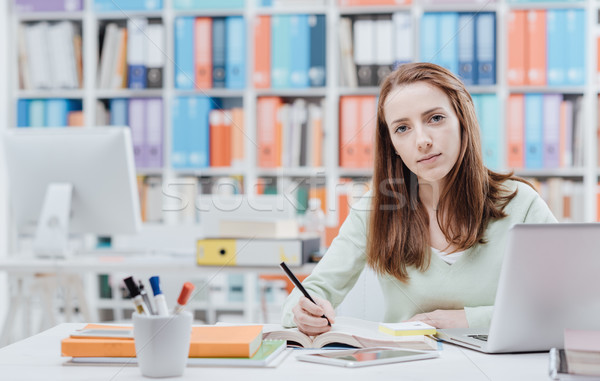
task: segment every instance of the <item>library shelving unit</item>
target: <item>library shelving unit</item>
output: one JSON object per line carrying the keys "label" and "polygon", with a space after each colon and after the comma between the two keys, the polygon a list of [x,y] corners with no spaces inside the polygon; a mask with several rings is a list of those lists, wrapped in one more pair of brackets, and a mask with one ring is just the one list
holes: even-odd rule
{"label": "library shelving unit", "polygon": [[[96,102],[119,98],[160,98],[163,102],[163,166],[159,168],[139,169],[139,175],[160,177],[163,185],[181,178],[215,178],[225,176],[238,176],[242,178],[244,193],[255,193],[261,178],[274,178],[280,193],[296,181],[307,181],[325,187],[328,207],[327,216],[328,225],[338,225],[336,208],[338,185],[343,178],[368,179],[371,175],[370,169],[343,168],[339,166],[340,139],[339,124],[340,98],[344,96],[365,95],[377,96],[378,87],[349,87],[340,85],[340,41],[338,31],[340,20],[345,17],[355,18],[364,15],[390,15],[396,12],[404,12],[410,14],[413,51],[409,53],[413,61],[421,57],[419,50],[421,20],[425,12],[493,12],[496,17],[496,79],[492,85],[468,86],[472,94],[495,94],[497,98],[499,123],[503,132],[508,122],[504,116],[509,95],[515,93],[563,94],[582,97],[582,107],[580,116],[583,120],[583,165],[570,168],[528,169],[515,169],[516,174],[532,178],[548,179],[554,177],[573,180],[582,185],[583,208],[579,221],[593,221],[597,219],[597,190],[600,173],[597,167],[597,107],[598,101],[596,32],[598,5],[594,0],[550,2],[471,2],[453,3],[415,0],[410,4],[351,6],[340,0],[313,1],[306,3],[294,1],[287,5],[285,0],[271,0],[272,5],[265,6],[263,0],[247,0],[241,8],[225,9],[174,9],[173,0],[163,0],[161,10],[95,12],[93,0],[86,0],[81,11],[67,12],[16,13],[10,4],[5,11],[11,33],[5,53],[9,80],[9,104],[4,125],[16,126],[18,100],[60,98],[81,100],[85,126],[95,126],[97,118]],[[586,19],[585,62],[585,85],[573,87],[530,86],[510,87],[507,80],[508,50],[507,33],[509,12],[520,9],[559,9],[574,8],[584,10]],[[273,89],[258,89],[253,86],[254,38],[254,19],[264,15],[272,16],[288,14],[316,14],[326,16],[326,86],[320,87]],[[246,31],[246,86],[240,89],[178,89],[175,85],[175,25],[177,18],[186,16],[197,17],[244,16]],[[230,100],[244,106],[245,159],[239,166],[230,168],[173,169],[171,159],[172,135],[172,104],[177,97],[201,95]],[[276,96],[288,99],[302,98],[322,101],[324,108],[323,164],[319,167],[261,168],[257,167],[257,100],[263,96]],[[125,20],[136,16],[160,21],[164,25],[165,57],[162,89],[129,89],[109,90],[97,88],[101,28],[110,20]],[[71,20],[82,26],[83,87],[72,90],[20,90],[18,82],[18,33],[20,23]],[[499,141],[502,170],[510,170],[506,164],[506,135],[502,132]]]}

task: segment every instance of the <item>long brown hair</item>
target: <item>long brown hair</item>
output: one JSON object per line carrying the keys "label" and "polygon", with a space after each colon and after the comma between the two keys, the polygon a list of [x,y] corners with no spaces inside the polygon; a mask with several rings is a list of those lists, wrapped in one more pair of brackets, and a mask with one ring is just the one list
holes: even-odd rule
{"label": "long brown hair", "polygon": [[503,209],[516,194],[507,192],[502,183],[509,178],[523,181],[512,174],[502,174],[491,171],[484,166],[481,151],[479,127],[472,99],[462,82],[448,70],[430,63],[414,63],[403,65],[390,74],[382,84],[378,104],[372,201],[367,244],[367,264],[379,273],[387,273],[404,282],[408,281],[407,267],[414,266],[421,271],[425,271],[430,263],[429,217],[423,204],[419,201],[417,176],[411,172],[394,149],[384,114],[384,106],[390,92],[397,87],[423,81],[443,91],[449,99],[460,125],[461,133],[461,145],[457,161],[447,176],[445,185],[441,192],[436,215],[441,230],[449,244],[456,246],[458,250],[464,250],[478,243],[485,243],[483,235],[489,220],[506,217]]}

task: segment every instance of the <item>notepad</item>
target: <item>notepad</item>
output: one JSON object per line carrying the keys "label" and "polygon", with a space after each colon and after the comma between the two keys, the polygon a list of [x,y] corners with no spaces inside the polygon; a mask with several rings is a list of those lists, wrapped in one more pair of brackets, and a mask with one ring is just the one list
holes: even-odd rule
{"label": "notepad", "polygon": [[394,336],[401,336],[424,335],[436,335],[436,328],[432,326],[418,321],[414,322],[388,323],[380,323],[379,327],[379,331]]}

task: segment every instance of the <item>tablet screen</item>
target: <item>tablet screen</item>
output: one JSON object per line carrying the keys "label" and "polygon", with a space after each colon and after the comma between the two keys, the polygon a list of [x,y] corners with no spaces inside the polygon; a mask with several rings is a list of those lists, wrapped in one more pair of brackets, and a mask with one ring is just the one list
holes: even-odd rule
{"label": "tablet screen", "polygon": [[416,360],[438,357],[438,353],[434,351],[429,352],[404,349],[376,348],[365,348],[361,349],[341,350],[331,350],[323,352],[298,356],[299,360],[315,362],[341,366],[354,367]]}

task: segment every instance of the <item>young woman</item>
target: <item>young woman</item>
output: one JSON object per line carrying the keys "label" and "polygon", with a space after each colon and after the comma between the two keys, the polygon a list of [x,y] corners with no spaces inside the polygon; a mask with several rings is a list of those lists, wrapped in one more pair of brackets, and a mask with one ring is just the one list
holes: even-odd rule
{"label": "young woman", "polygon": [[420,320],[439,328],[478,327],[489,326],[508,230],[515,223],[550,223],[556,220],[545,203],[529,184],[511,174],[500,174],[485,168],[482,159],[479,127],[471,97],[459,79],[446,69],[430,63],[415,63],[401,66],[387,77],[381,87],[377,115],[373,188],[355,204],[328,251],[303,284],[316,301],[316,306],[295,289],[284,305],[283,325],[296,326],[305,333],[315,335],[328,331],[330,327],[323,314],[334,324],[334,307],[340,304],[367,264],[376,271],[384,295],[386,307],[384,321]]}

